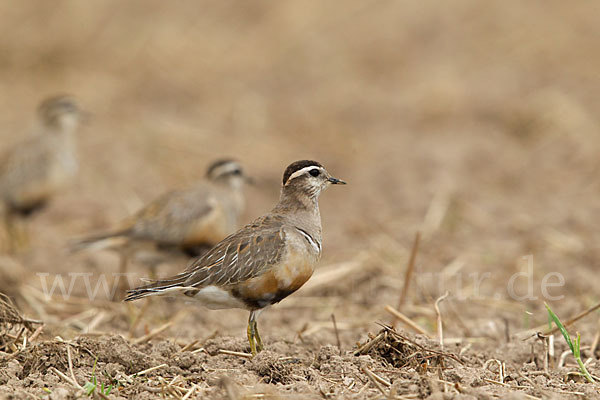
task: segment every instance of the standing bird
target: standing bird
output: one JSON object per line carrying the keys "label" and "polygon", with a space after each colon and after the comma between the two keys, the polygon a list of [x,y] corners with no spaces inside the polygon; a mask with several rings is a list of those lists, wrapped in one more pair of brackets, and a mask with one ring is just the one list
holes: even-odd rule
{"label": "standing bird", "polygon": [[5,226],[9,241],[9,250],[13,251],[25,246],[27,241],[25,232],[17,227],[18,219],[27,217],[45,206],[51,197],[73,181],[78,171],[75,136],[82,114],[73,98],[66,96],[56,96],[43,101],[39,106],[37,112],[37,123],[33,136],[8,151],[0,161],[0,201],[3,206]]}
{"label": "standing bird", "polygon": [[279,202],[271,211],[220,242],[207,253],[193,262],[184,272],[169,278],[155,281],[147,285],[129,291],[125,301],[129,301],[152,295],[182,294],[211,309],[242,308],[250,311],[247,332],[251,352],[253,356],[264,348],[257,327],[257,317],[261,309],[278,302],[297,290],[310,278],[321,255],[321,221],[318,203],[319,194],[331,184],[345,184],[345,182],[333,177],[317,161],[303,160],[292,163],[285,169]]}
{"label": "standing bird", "polygon": [[110,232],[92,236],[74,242],[70,248],[74,251],[90,248],[117,248],[121,254],[121,274],[125,273],[129,256],[145,244],[151,243],[160,249],[178,248],[193,256],[204,247],[211,247],[239,228],[239,220],[245,205],[243,189],[249,178],[245,175],[241,166],[236,160],[219,160],[210,165],[206,174],[206,179],[186,189],[167,192],[147,205],[131,217],[125,220],[118,229]]}

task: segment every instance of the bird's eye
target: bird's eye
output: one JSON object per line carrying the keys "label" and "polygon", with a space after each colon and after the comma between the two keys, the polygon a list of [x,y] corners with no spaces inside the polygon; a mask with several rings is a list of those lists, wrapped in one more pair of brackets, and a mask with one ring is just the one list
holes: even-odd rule
{"label": "bird's eye", "polygon": [[231,174],[236,175],[241,175],[242,173],[243,172],[239,169],[237,169],[231,172],[233,173]]}
{"label": "bird's eye", "polygon": [[320,175],[320,170],[318,169],[313,169],[309,171],[309,174],[314,177],[316,177]]}

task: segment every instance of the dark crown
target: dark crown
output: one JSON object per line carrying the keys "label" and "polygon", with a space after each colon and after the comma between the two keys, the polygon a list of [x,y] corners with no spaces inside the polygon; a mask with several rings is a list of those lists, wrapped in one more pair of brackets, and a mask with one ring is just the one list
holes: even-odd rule
{"label": "dark crown", "polygon": [[46,99],[40,104],[38,109],[43,113],[54,111],[60,111],[67,112],[69,111],[74,112],[79,111],[75,100],[72,96],[66,95],[58,95]]}
{"label": "dark crown", "polygon": [[231,159],[221,159],[214,162],[209,166],[207,171],[206,174],[207,177],[213,176],[213,173],[219,168],[227,164],[232,163],[237,163],[235,160]]}
{"label": "dark crown", "polygon": [[301,160],[293,163],[288,166],[285,171],[283,177],[283,182],[284,186],[285,184],[293,173],[304,168],[311,166],[319,167],[323,168],[321,164],[315,161],[309,160]]}

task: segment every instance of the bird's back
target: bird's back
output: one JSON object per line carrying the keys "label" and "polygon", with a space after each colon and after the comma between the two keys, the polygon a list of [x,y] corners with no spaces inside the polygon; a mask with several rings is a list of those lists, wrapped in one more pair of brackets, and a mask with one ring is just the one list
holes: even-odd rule
{"label": "bird's back", "polygon": [[56,192],[61,189],[71,180],[77,169],[75,158],[68,149],[60,138],[49,135],[39,135],[17,145],[6,154],[0,164],[0,195],[8,207],[17,211],[21,209],[27,209],[45,201]]}
{"label": "bird's back", "polygon": [[165,244],[180,245],[206,243],[215,244],[236,229],[238,213],[229,206],[225,195],[221,193],[212,185],[206,182],[202,182],[189,189],[174,191],[165,194],[149,204],[137,213],[127,222],[131,227],[130,236],[136,239],[151,240]]}

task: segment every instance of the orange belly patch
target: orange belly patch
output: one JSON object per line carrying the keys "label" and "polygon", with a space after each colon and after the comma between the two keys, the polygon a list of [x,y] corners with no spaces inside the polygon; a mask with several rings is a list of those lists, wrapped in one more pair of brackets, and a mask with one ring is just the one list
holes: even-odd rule
{"label": "orange belly patch", "polygon": [[205,244],[208,245],[214,245],[222,240],[234,230],[234,227],[229,227],[224,215],[220,212],[213,211],[211,214],[200,220],[195,222],[192,226],[190,226],[183,239],[182,244],[184,246],[192,246]]}
{"label": "orange belly patch", "polygon": [[280,301],[300,288],[312,275],[315,263],[303,257],[296,257],[292,256],[287,258],[284,262],[261,275],[240,283],[235,286],[232,290],[233,295],[243,301],[252,309],[259,309]]}

